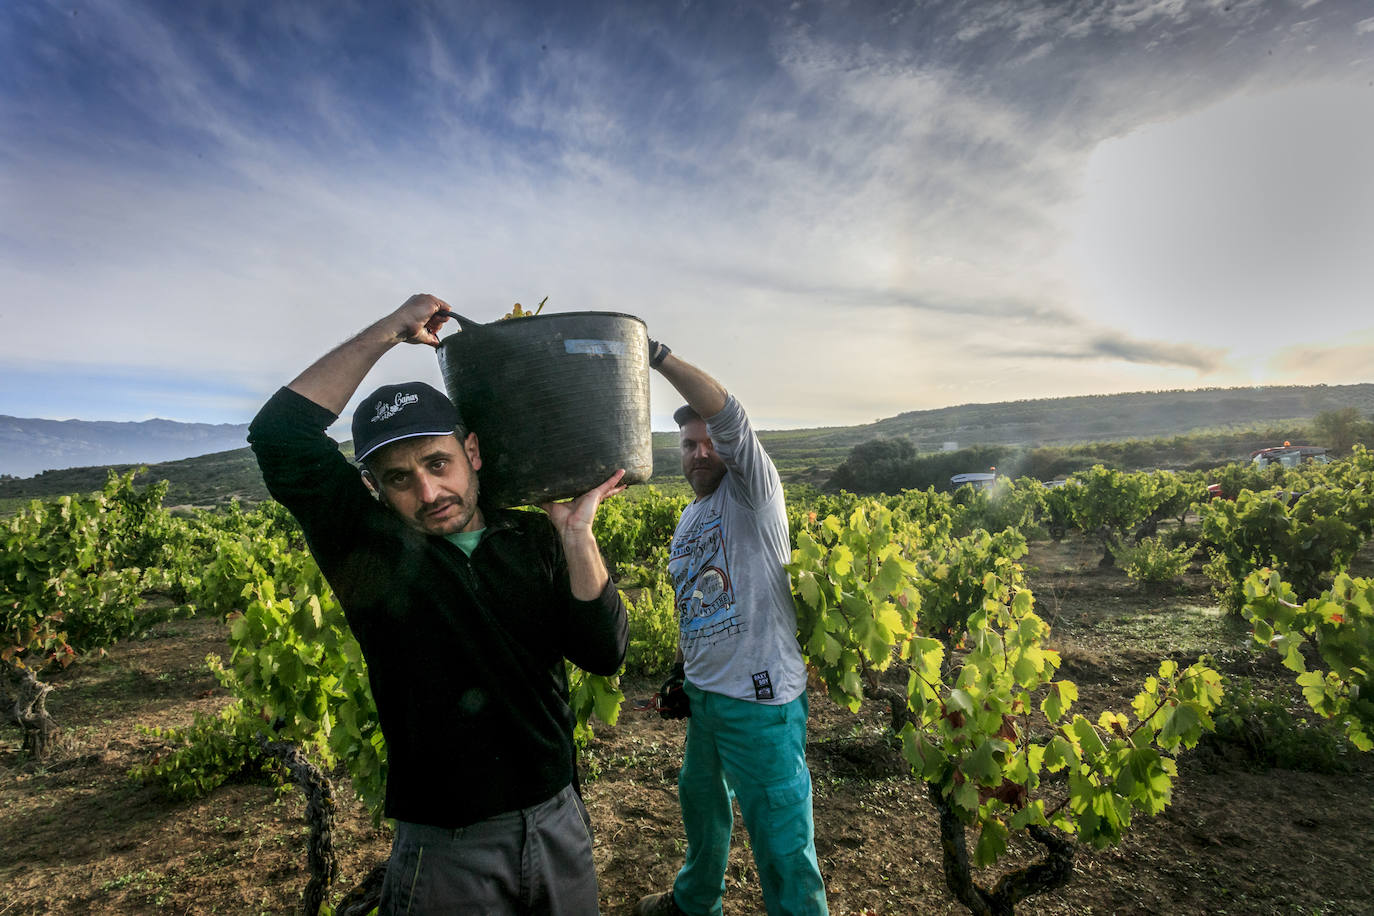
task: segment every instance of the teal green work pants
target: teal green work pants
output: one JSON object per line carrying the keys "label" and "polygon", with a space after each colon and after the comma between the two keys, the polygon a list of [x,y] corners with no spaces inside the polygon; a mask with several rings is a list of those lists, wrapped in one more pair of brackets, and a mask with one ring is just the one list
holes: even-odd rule
{"label": "teal green work pants", "polygon": [[768,916],[824,916],[828,913],[823,883],[816,858],[811,799],[811,781],[804,754],[809,703],[805,694],[786,704],[770,705],[738,700],[702,691],[689,683],[685,685],[691,704],[683,763],[679,778],[679,795],[687,841],[686,860],[672,888],[679,907],[691,916],[721,916],[723,904],[724,882],[733,823],[732,797],[737,800],[750,839]]}

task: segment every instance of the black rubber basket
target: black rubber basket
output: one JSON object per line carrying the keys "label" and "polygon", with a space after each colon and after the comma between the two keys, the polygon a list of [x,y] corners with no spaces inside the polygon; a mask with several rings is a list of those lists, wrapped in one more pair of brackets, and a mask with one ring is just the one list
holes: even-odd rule
{"label": "black rubber basket", "polygon": [[470,431],[477,433],[483,465],[479,473],[483,503],[494,508],[533,504],[580,495],[606,480],[618,467],[626,469],[625,484],[647,482],[652,472],[647,332],[643,321],[631,315],[605,312],[572,312],[508,319],[482,325],[450,312],[460,329],[442,340],[437,353],[445,387]]}

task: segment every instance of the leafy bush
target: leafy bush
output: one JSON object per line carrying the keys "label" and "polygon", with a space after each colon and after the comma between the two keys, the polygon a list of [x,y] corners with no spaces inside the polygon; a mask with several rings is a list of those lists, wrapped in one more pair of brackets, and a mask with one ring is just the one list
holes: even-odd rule
{"label": "leafy bush", "polygon": [[993,534],[980,529],[964,537],[930,537],[913,555],[916,564],[915,591],[919,596],[919,632],[943,642],[948,657],[952,659],[951,649],[974,615],[983,612],[995,589],[1021,589],[1025,587],[1023,571],[1017,561],[1027,553],[1026,539],[1018,530],[1006,529]]}
{"label": "leafy bush", "polygon": [[619,578],[630,565],[642,562],[660,548],[664,549],[671,540],[682,511],[689,501],[686,496],[669,496],[650,486],[636,499],[615,499],[602,502],[593,521],[593,532],[613,576]]}
{"label": "leafy bush", "polygon": [[1217,582],[1220,602],[1229,610],[1237,613],[1245,603],[1244,584],[1247,577],[1260,568],[1273,569],[1301,595],[1315,595],[1331,584],[1333,575],[1344,570],[1374,529],[1374,499],[1365,485],[1349,489],[1319,486],[1292,500],[1288,490],[1242,491],[1235,501],[1215,500],[1202,509],[1202,530],[1212,558],[1204,571]]}
{"label": "leafy bush", "polygon": [[[903,519],[920,524],[929,524],[945,519],[952,513],[954,506],[952,494],[945,492],[937,492],[932,486],[924,489],[908,489],[886,499],[883,504]],[[836,505],[821,503],[816,507],[821,519],[831,515],[841,519],[848,518],[861,501],[855,495],[846,503]]]}
{"label": "leafy bush", "polygon": [[1086,534],[1100,538],[1105,551],[1100,565],[1112,565],[1123,539],[1150,518],[1158,505],[1158,475],[1135,472],[1124,472],[1098,465],[1073,477],[1067,484],[1057,489],[1056,501],[1062,500],[1068,509],[1074,526]]}
{"label": "leafy bush", "polygon": [[129,776],[134,782],[158,784],[173,799],[184,800],[204,796],[237,774],[252,768],[256,757],[253,733],[264,725],[245,716],[242,706],[235,704],[214,717],[196,713],[192,724],[186,727],[154,728],[139,725],[140,732],[162,741],[168,747],[143,764],[138,764],[130,769]]}
{"label": "leafy bush", "polygon": [[661,676],[670,669],[675,659],[679,640],[679,633],[674,590],[665,576],[649,587],[641,588],[635,600],[626,600],[629,618],[629,644],[625,665],[626,674],[650,677]]}
{"label": "leafy bush", "polygon": [[1232,680],[1224,679],[1224,692],[1220,706],[1213,714],[1215,732],[1204,739],[1209,745],[1235,747],[1259,767],[1326,773],[1349,770],[1350,742],[1327,722],[1313,724],[1294,715],[1285,702],[1259,694],[1249,679]]}
{"label": "leafy bush", "polygon": [[104,648],[157,622],[190,612],[186,607],[148,609],[143,602],[144,592],[173,583],[171,573],[152,565],[165,553],[162,542],[183,526],[160,507],[166,484],[135,491],[132,472],[121,476],[111,472],[102,491],[82,496],[63,496],[46,504],[37,500],[0,525],[0,669],[0,703],[24,731],[24,748],[35,758],[43,757],[57,728],[46,710],[46,696],[51,688],[36,677],[50,664],[65,667],[87,652],[103,652]]}
{"label": "leafy bush", "polygon": [[1038,519],[1044,512],[1046,488],[1037,481],[998,479],[992,487],[980,488],[964,485],[955,490],[952,496],[951,527],[956,535],[967,535],[978,529],[990,532],[998,532],[1008,528],[1018,529],[1029,538],[1038,534]]}
{"label": "leafy bush", "polygon": [[911,441],[903,438],[877,438],[854,446],[846,460],[837,468],[828,484],[829,487],[863,493],[882,492],[895,492],[915,485],[912,479],[912,464],[915,459],[915,450]]}
{"label": "leafy bush", "polygon": [[[1275,649],[1283,657],[1283,664],[1297,674],[1296,681],[1313,711],[1340,724],[1349,740],[1362,751],[1374,750],[1374,580],[1338,575],[1329,591],[1300,603],[1292,586],[1280,579],[1279,574],[1266,569],[1250,576],[1243,585],[1246,603],[1242,614],[1252,622],[1255,643]],[[1326,667],[1310,670],[1304,647]]]}
{"label": "leafy bush", "polygon": [[103,491],[83,496],[64,496],[47,503],[33,501],[29,507],[6,521],[0,531],[4,549],[0,554],[0,659],[37,670],[54,661],[65,665],[81,653],[101,649],[181,610],[151,613],[141,609],[143,592],[149,585],[149,575],[141,565],[158,555],[157,546],[147,541],[139,525],[153,523],[151,516],[161,512],[155,522],[170,524],[170,516],[154,505],[163,489],[151,488],[143,494],[133,490],[132,472],[121,477],[112,472]]}
{"label": "leafy bush", "polygon": [[1230,464],[1214,470],[1211,476],[1214,483],[1220,487],[1220,497],[1225,500],[1234,500],[1244,491],[1249,490],[1255,492],[1281,487],[1287,476],[1286,469],[1276,463],[1266,468],[1258,468],[1247,462]]}
{"label": "leafy bush", "polygon": [[574,744],[579,751],[585,750],[595,735],[590,723],[593,713],[606,724],[615,725],[624,696],[619,687],[619,675],[608,677],[588,673],[570,663],[565,663],[569,682],[570,705],[574,715]]}
{"label": "leafy bush", "polygon": [[1137,546],[1119,546],[1116,550],[1117,563],[1133,581],[1149,584],[1159,584],[1177,581],[1186,571],[1198,549],[1196,545],[1185,544],[1171,548],[1163,537],[1144,538]]}

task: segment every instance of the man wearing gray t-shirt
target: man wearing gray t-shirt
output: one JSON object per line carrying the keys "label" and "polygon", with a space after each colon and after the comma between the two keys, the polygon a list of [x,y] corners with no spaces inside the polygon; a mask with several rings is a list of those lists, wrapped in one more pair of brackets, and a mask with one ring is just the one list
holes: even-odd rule
{"label": "man wearing gray t-shirt", "polygon": [[738,401],[709,375],[672,354],[666,346],[650,340],[650,362],[688,402],[673,415],[679,426],[683,470],[696,498],[683,512],[670,547],[669,568],[674,582],[679,629],[679,664],[661,693],[671,695],[679,684],[689,700],[690,716],[678,789],[687,843],[685,862],[669,891],[640,899],[633,911],[639,916],[718,916],[722,913],[724,885],[733,819],[732,798],[737,798],[752,847],[766,909],[770,916],[828,913],[814,846],[810,778],[804,756],[808,710],[805,667],[796,635],[796,617],[786,565],[790,558],[790,541],[781,480]]}

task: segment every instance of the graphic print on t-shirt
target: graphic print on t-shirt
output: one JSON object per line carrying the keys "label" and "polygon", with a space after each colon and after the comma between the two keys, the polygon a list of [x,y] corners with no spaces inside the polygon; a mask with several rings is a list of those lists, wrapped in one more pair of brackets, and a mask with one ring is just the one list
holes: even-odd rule
{"label": "graphic print on t-shirt", "polygon": [[735,592],[732,584],[721,532],[721,516],[716,512],[711,512],[673,542],[669,565],[675,588],[677,614],[684,652],[703,639],[705,645],[711,645],[743,632],[743,624],[736,611]]}

